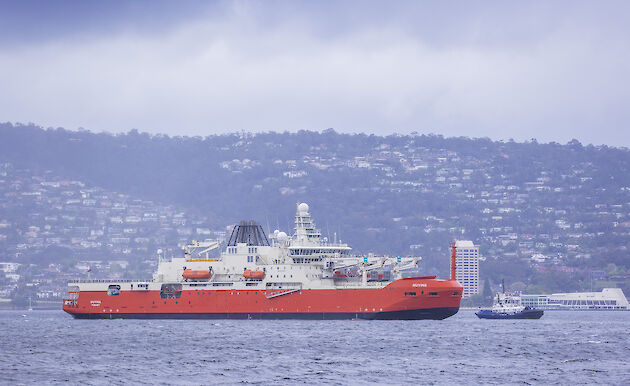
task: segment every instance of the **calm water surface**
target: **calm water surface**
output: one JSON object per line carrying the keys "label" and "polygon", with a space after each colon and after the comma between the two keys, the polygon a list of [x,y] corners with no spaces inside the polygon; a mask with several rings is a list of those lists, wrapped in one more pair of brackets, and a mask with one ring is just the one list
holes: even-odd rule
{"label": "calm water surface", "polygon": [[540,384],[630,384],[630,312],[590,312],[562,311],[548,312],[539,320],[479,320],[472,311],[463,311],[444,321],[281,321],[240,320],[236,321],[112,320],[75,320],[60,311],[0,311],[0,383],[5,384],[52,384],[56,383],[85,384],[225,384],[245,383],[264,384],[359,384],[370,383],[393,384]]}

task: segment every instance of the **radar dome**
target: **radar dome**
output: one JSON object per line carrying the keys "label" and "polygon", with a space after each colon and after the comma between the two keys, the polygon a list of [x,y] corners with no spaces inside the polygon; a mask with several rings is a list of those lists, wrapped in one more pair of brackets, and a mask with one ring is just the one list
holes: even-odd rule
{"label": "radar dome", "polygon": [[309,208],[308,204],[304,203],[300,203],[298,206],[298,211],[302,213],[307,213],[309,209]]}
{"label": "radar dome", "polygon": [[287,240],[288,237],[286,233],[284,232],[280,232],[277,234],[277,238],[279,241],[283,241]]}

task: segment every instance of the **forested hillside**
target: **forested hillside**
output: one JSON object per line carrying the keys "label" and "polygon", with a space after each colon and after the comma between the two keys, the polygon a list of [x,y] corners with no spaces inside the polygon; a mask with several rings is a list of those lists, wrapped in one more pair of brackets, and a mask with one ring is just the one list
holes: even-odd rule
{"label": "forested hillside", "polygon": [[[447,273],[447,247],[451,238],[469,239],[481,245],[483,275],[496,284],[504,276],[509,283],[520,283],[533,289],[566,290],[585,288],[596,270],[601,280],[614,279],[626,283],[630,265],[630,150],[623,148],[585,146],[574,140],[567,144],[539,144],[535,140],[525,143],[492,141],[488,139],[446,138],[436,135],[386,136],[340,134],[331,129],[322,132],[274,133],[239,133],[201,137],[172,137],[132,131],[115,135],[5,123],[0,126],[0,161],[16,170],[26,170],[33,175],[63,178],[167,206],[172,204],[188,213],[208,218],[204,228],[219,229],[243,219],[257,220],[269,229],[291,230],[296,202],[307,202],[323,235],[339,237],[352,245],[355,251],[424,256],[423,270]],[[9,201],[5,196],[0,222],[12,223],[19,213],[7,207]],[[9,251],[11,237],[0,239]],[[28,206],[20,206],[23,216],[28,216]]]}

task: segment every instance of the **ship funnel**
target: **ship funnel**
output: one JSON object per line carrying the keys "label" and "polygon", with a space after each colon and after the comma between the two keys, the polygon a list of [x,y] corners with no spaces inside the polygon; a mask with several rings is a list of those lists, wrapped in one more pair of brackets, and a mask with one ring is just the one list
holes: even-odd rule
{"label": "ship funnel", "polygon": [[244,243],[251,246],[270,246],[269,242],[261,225],[256,224],[254,221],[247,222],[242,220],[241,223],[233,228],[230,238],[227,245],[230,246],[235,246],[239,243]]}

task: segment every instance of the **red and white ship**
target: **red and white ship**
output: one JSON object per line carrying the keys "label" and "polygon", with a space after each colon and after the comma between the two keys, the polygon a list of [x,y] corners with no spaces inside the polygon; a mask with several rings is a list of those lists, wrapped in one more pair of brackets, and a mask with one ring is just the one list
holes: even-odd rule
{"label": "red and white ship", "polygon": [[348,245],[323,238],[311,219],[308,204],[302,203],[297,206],[294,235],[290,237],[277,230],[268,238],[261,226],[253,222],[235,225],[224,251],[217,257],[211,257],[211,251],[220,247],[220,242],[195,242],[184,247],[184,257],[168,260],[158,251],[159,265],[152,281],[115,280],[78,280],[70,282],[68,295],[63,300],[63,310],[77,318],[243,319],[443,319],[458,313],[463,287],[455,280],[453,260],[450,280],[439,280],[434,276],[402,277],[403,270],[417,267],[420,258],[393,258],[385,256],[351,256]]}

